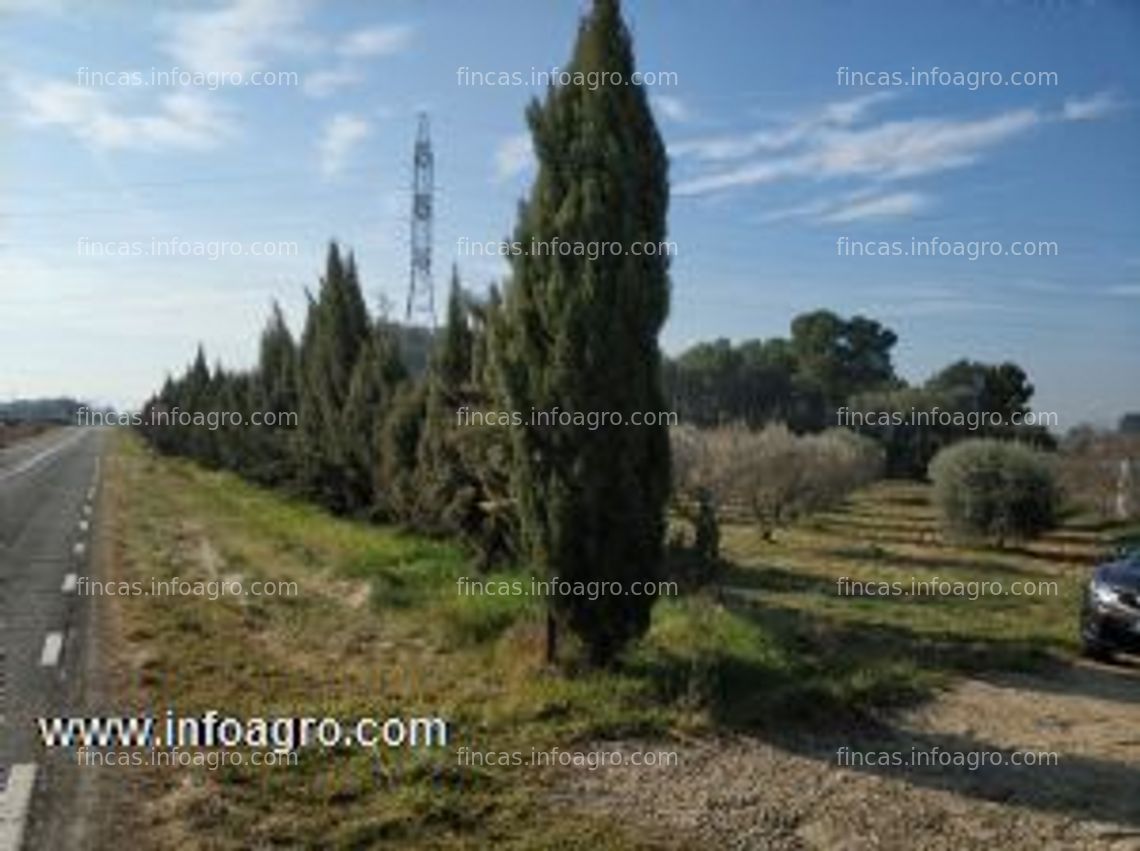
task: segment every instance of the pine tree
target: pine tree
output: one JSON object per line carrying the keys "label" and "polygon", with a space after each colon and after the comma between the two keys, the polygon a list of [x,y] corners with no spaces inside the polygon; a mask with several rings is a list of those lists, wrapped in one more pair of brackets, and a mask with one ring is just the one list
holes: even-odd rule
{"label": "pine tree", "polygon": [[[666,153],[641,87],[614,82],[615,73],[628,82],[634,71],[631,41],[616,0],[597,0],[580,27],[569,72],[607,81],[596,87],[575,84],[550,89],[543,104],[531,103],[528,118],[539,168],[528,202],[522,204],[515,239],[524,245],[558,239],[565,243],[622,243],[624,254],[589,257],[549,252],[517,255],[505,296],[503,329],[497,329],[493,344],[504,405],[518,411],[558,409],[574,413],[613,412],[623,414],[626,426],[524,426],[513,429],[513,485],[527,554],[548,573],[571,581],[618,580],[628,592],[631,582],[658,577],[663,554],[664,512],[669,486],[669,448],[666,427],[628,426],[632,412],[664,411],[658,334],[669,309],[667,258],[660,254],[632,254],[633,242],[660,245],[665,237],[668,190]],[[584,640],[594,664],[608,663],[626,642],[648,628],[652,598],[626,594],[599,598],[557,597],[550,600],[547,653],[556,656],[558,624],[565,623]]]}

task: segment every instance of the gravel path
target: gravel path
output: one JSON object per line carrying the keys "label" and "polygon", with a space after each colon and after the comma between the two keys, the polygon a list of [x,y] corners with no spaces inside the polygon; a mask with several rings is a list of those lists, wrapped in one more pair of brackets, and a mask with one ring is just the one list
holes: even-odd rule
{"label": "gravel path", "polygon": [[[598,750],[678,750],[680,765],[651,767],[607,766],[594,771],[566,769],[560,776],[557,799],[563,804],[608,813],[625,821],[642,820],[647,845],[747,849],[1114,849],[1140,849],[1140,667],[1127,665],[1108,667],[1082,663],[1046,676],[1019,675],[967,680],[899,720],[889,732],[859,738],[735,737],[664,746],[661,742],[598,742]],[[1056,752],[1054,765],[960,767],[838,766],[836,752],[843,745],[862,753],[892,751],[907,761],[913,752],[1000,752],[1007,763],[1014,752]]]}

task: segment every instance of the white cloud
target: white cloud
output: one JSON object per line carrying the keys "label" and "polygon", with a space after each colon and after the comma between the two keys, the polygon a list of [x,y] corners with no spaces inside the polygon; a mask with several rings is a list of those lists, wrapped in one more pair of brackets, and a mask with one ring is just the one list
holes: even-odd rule
{"label": "white cloud", "polygon": [[22,115],[25,123],[36,125],[50,124],[63,125],[81,125],[89,122],[92,116],[105,109],[105,97],[97,91],[67,82],[21,78],[13,78],[10,85],[11,91],[24,108]]}
{"label": "white cloud", "polygon": [[681,196],[709,194],[714,192],[747,186],[762,184],[804,175],[810,174],[811,160],[807,157],[794,157],[756,162],[729,170],[684,181],[674,186],[674,194]]}
{"label": "white cloud", "polygon": [[676,157],[691,156],[699,160],[710,161],[718,161],[742,159],[764,151],[774,151],[786,148],[795,143],[800,137],[799,131],[790,128],[783,131],[757,131],[753,133],[700,138],[687,140],[669,145],[668,149],[671,156]]}
{"label": "white cloud", "polygon": [[102,149],[149,149],[164,148],[202,150],[215,148],[235,132],[228,114],[217,105],[216,99],[199,92],[177,90],[159,98],[157,110],[148,113],[126,114],[116,111],[107,94],[67,82],[23,79],[12,81],[12,91],[24,108],[21,118],[28,125],[62,127],[92,147]]}
{"label": "white cloud", "polygon": [[300,26],[307,10],[308,0],[233,0],[228,5],[207,11],[180,12],[170,15],[167,22],[169,33],[163,46],[176,63],[192,71],[207,73],[246,74],[264,67],[267,57],[276,53],[291,53],[314,48],[313,38],[303,33]]}
{"label": "white cloud", "polygon": [[861,199],[833,209],[822,216],[822,222],[850,222],[868,219],[908,217],[925,208],[928,202],[925,196],[916,192],[895,192]]}
{"label": "white cloud", "polygon": [[388,25],[359,30],[348,35],[338,47],[338,53],[348,57],[356,57],[390,55],[403,51],[410,43],[413,33],[413,28],[406,25]]}
{"label": "white cloud", "polygon": [[306,75],[302,83],[302,91],[309,96],[319,98],[327,97],[339,89],[355,85],[363,81],[360,73],[348,68],[334,68],[314,71]]}
{"label": "white cloud", "polygon": [[326,124],[318,145],[320,170],[325,177],[334,177],[342,171],[354,148],[368,136],[371,131],[371,124],[359,116],[348,113],[339,113],[331,118]]}
{"label": "white cloud", "polygon": [[401,52],[409,45],[414,28],[404,25],[391,25],[364,29],[353,32],[344,37],[335,50],[343,58],[337,67],[315,70],[307,75],[302,84],[302,90],[307,96],[319,98],[326,97],[338,90],[359,84],[365,79],[358,67],[361,60],[371,57],[390,55]]}
{"label": "white cloud", "polygon": [[1061,117],[1065,120],[1075,121],[1094,120],[1103,118],[1121,106],[1110,92],[1101,92],[1085,98],[1069,98],[1064,102],[1061,112]]}
{"label": "white cloud", "polygon": [[1140,284],[1123,284],[1110,287],[1106,291],[1108,295],[1119,297],[1140,297]]}
{"label": "white cloud", "polygon": [[883,91],[859,96],[844,101],[832,102],[824,106],[819,112],[815,123],[825,125],[850,126],[856,123],[872,106],[890,100],[895,96],[891,93]]}
{"label": "white cloud", "polygon": [[671,145],[668,150],[673,157],[692,156],[698,160],[711,161],[722,161],[747,158],[760,153],[786,150],[808,140],[812,134],[827,128],[843,128],[852,126],[874,105],[891,98],[890,93],[880,92],[826,104],[786,123],[782,127],[739,134],[732,134],[688,140]]}
{"label": "white cloud", "polygon": [[864,130],[829,132],[822,136],[811,158],[827,174],[836,176],[857,175],[875,175],[890,178],[907,177],[944,170],[969,164],[975,161],[983,150],[1025,132],[1039,123],[1040,117],[1035,111],[1026,109],[1003,113],[981,120],[917,119],[890,122]]}
{"label": "white cloud", "polygon": [[[890,180],[929,174],[974,164],[987,150],[1054,120],[1096,120],[1122,107],[1115,97],[1106,91],[1084,98],[1069,98],[1059,110],[1028,108],[1010,110],[983,118],[913,118],[860,125],[871,108],[891,95],[881,92],[828,104],[789,119],[774,128],[685,141],[669,146],[672,158],[690,157],[699,162],[722,163],[722,170],[693,177],[680,183],[675,190],[678,195],[697,195],[794,178],[863,178]],[[728,162],[741,160],[745,163],[729,167]],[[893,203],[905,203],[897,197]]]}
{"label": "white cloud", "polygon": [[652,97],[652,101],[658,112],[663,116],[673,122],[682,123],[689,121],[692,116],[690,110],[683,100],[676,96],[663,94]]}
{"label": "white cloud", "polygon": [[534,161],[533,147],[529,133],[522,133],[508,138],[501,142],[495,153],[495,165],[497,179],[505,180],[526,172],[533,167]]}
{"label": "white cloud", "polygon": [[837,223],[876,219],[909,217],[930,205],[927,196],[917,192],[903,192],[883,193],[877,190],[864,190],[832,198],[821,198],[791,207],[770,212],[759,219],[760,223],[773,223],[791,220],[804,219],[820,223]]}
{"label": "white cloud", "polygon": [[835,202],[830,199],[818,199],[789,207],[772,210],[760,217],[758,221],[763,224],[777,223],[797,219],[815,219],[834,207]]}
{"label": "white cloud", "polygon": [[889,122],[867,128],[851,129],[818,126],[802,134],[804,141],[796,153],[781,158],[761,160],[682,182],[675,190],[678,195],[696,195],[797,177],[827,178],[856,177],[895,179],[933,173],[974,163],[986,149],[1026,132],[1041,122],[1041,114],[1024,108],[982,119],[914,119]]}
{"label": "white cloud", "polygon": [[52,16],[59,16],[65,12],[67,0],[0,0],[0,15],[16,13],[31,13]]}

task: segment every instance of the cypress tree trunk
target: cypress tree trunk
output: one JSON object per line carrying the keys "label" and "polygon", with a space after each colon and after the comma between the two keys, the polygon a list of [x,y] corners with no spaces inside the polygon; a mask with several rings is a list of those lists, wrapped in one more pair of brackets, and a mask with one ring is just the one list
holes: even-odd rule
{"label": "cypress tree trunk", "polygon": [[546,615],[546,645],[545,649],[546,661],[549,665],[554,665],[557,660],[557,651],[558,623],[553,611],[548,609]]}

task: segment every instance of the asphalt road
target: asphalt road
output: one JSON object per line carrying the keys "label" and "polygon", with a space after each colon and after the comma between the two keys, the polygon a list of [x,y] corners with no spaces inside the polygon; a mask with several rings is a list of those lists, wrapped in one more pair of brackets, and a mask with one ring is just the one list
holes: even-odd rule
{"label": "asphalt road", "polygon": [[53,836],[60,805],[47,805],[43,799],[55,798],[61,755],[46,754],[38,739],[37,717],[69,714],[80,707],[81,676],[87,633],[85,606],[75,592],[75,576],[85,574],[98,503],[97,479],[103,433],[93,429],[64,428],[0,451],[0,724],[0,851],[32,847],[60,847],[45,836]]}

